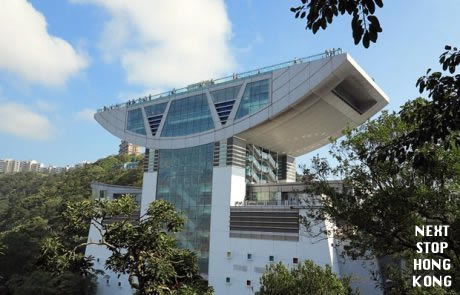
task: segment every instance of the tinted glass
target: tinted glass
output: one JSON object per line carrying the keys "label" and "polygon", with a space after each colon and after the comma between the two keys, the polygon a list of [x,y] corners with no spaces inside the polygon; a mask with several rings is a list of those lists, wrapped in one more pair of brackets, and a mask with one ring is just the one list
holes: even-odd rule
{"label": "tinted glass", "polygon": [[238,111],[236,115],[235,119],[239,119],[260,109],[268,104],[269,98],[269,83],[268,79],[259,81],[248,83],[245,90],[240,103]]}
{"label": "tinted glass", "polygon": [[182,136],[202,132],[214,128],[214,125],[209,108],[206,96],[205,94],[198,95],[181,99],[172,101],[161,136],[171,137],[172,136]]}
{"label": "tinted glass", "polygon": [[142,111],[140,108],[128,111],[127,126],[127,130],[134,132],[139,134],[146,135],[146,133],[144,125],[144,121]]}
{"label": "tinted glass", "polygon": [[185,230],[178,235],[178,243],[182,247],[194,250],[198,253],[199,261],[200,271],[204,273],[208,273],[209,242],[212,184],[212,173],[213,151],[214,143],[184,149],[166,150],[160,150],[159,161],[159,166],[157,190],[157,198],[165,200],[173,204],[177,210],[181,212],[185,215],[186,219]]}

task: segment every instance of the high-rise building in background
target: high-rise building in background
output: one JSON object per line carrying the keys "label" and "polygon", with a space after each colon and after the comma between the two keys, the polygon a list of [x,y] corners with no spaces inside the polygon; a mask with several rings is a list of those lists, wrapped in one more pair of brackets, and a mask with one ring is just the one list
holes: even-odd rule
{"label": "high-rise building in background", "polygon": [[46,166],[38,161],[32,160],[25,160],[25,161],[10,159],[4,159],[0,161],[0,174],[5,174],[23,172],[37,172],[49,174],[56,173],[62,173],[70,170],[74,168],[84,167],[84,166],[92,163],[88,161],[84,161],[80,163],[75,164],[75,166],[68,165],[64,167],[58,167],[50,165],[51,166]]}
{"label": "high-rise building in background", "polygon": [[[205,81],[163,94],[141,98],[127,103],[103,108],[96,113],[95,118],[109,132],[123,140],[146,147],[142,195],[140,202],[141,214],[145,213],[149,204],[156,199],[167,200],[186,216],[185,230],[177,236],[179,245],[193,250],[198,254],[200,271],[214,288],[217,294],[252,294],[259,289],[259,279],[268,263],[281,262],[291,266],[309,258],[319,265],[330,264],[334,272],[341,274],[358,273],[361,278],[366,271],[358,263],[339,261],[333,236],[327,236],[318,242],[304,234],[298,218],[309,209],[302,206],[299,197],[312,197],[301,193],[302,184],[295,183],[296,172],[295,159],[328,143],[330,137],[340,137],[345,128],[358,126],[382,109],[388,102],[387,96],[354,60],[347,54],[335,51],[235,75],[221,79]],[[98,294],[131,294],[127,278],[107,271],[106,277],[100,279]],[[99,258],[101,265],[108,254],[104,246],[87,246],[86,254]],[[364,284],[369,280],[363,279],[356,285],[370,294]],[[91,228],[89,240],[98,240],[97,233]],[[335,226],[325,219],[322,228]]]}
{"label": "high-rise building in background", "polygon": [[140,155],[141,153],[141,147],[138,145],[132,144],[126,141],[127,140],[122,140],[119,146],[119,155]]}

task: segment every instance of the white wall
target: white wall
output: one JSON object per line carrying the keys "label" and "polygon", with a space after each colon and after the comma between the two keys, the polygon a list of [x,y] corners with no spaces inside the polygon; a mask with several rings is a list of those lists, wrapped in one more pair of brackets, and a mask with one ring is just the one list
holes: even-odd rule
{"label": "white wall", "polygon": [[222,258],[225,254],[227,250],[227,243],[229,239],[229,231],[230,205],[243,201],[246,193],[245,172],[244,168],[232,166],[226,167],[214,167],[213,170],[212,196],[211,211],[210,238],[209,263],[209,277],[208,275],[209,284],[215,288],[216,294],[220,294],[218,288],[221,284],[223,262],[226,262]]}
{"label": "white wall", "polygon": [[146,212],[150,203],[151,203],[156,200],[156,198],[157,176],[158,172],[144,172],[143,179],[142,195],[141,206],[141,216],[143,216]]}
{"label": "white wall", "polygon": [[[94,268],[97,269],[103,270],[106,274],[98,276],[97,289],[97,295],[129,295],[134,294],[129,284],[127,275],[121,275],[118,279],[118,275],[111,271],[105,269],[105,262],[111,253],[105,246],[93,245],[88,245],[85,252],[85,256],[91,256],[95,257],[94,262]],[[88,242],[98,242],[101,238],[100,234],[96,228],[91,224],[89,233]],[[121,283],[121,286],[118,286],[118,283]],[[110,281],[107,284],[107,279]]]}

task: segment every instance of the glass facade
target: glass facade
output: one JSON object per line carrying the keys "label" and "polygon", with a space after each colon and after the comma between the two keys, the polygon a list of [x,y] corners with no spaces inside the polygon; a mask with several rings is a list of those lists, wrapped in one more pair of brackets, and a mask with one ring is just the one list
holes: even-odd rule
{"label": "glass facade", "polygon": [[233,108],[234,103],[240,89],[241,85],[230,87],[210,92],[217,112],[220,120],[223,125],[227,122],[229,116]]}
{"label": "glass facade", "polygon": [[146,135],[145,127],[144,124],[144,120],[143,116],[142,111],[139,107],[138,109],[130,110],[128,111],[127,126],[127,130],[130,131],[134,132],[139,134]]}
{"label": "glass facade", "polygon": [[149,117],[161,114],[163,114],[166,108],[167,104],[168,103],[160,103],[162,104],[157,104],[151,105],[144,107],[145,113],[146,111],[146,116]]}
{"label": "glass facade", "polygon": [[157,189],[157,199],[163,199],[173,204],[177,210],[183,213],[186,218],[186,222],[184,231],[178,234],[178,238],[179,246],[193,250],[198,253],[200,270],[203,274],[208,272],[209,249],[210,221],[211,207],[212,183],[213,153],[214,143],[184,149],[166,150],[160,150]]}
{"label": "glass facade", "polygon": [[214,103],[219,103],[232,100],[235,100],[241,87],[241,85],[237,85],[237,86],[230,87],[214,91],[210,92]]}
{"label": "glass facade", "polygon": [[198,133],[215,128],[211,115],[206,96],[205,94],[197,95],[172,101],[167,116],[165,124],[162,131],[161,136],[169,137],[174,136],[181,136]]}
{"label": "glass facade", "polygon": [[269,81],[268,79],[262,80],[254,82],[248,83],[245,90],[240,103],[238,111],[236,115],[235,119],[239,119],[260,109],[268,104],[269,100]]}

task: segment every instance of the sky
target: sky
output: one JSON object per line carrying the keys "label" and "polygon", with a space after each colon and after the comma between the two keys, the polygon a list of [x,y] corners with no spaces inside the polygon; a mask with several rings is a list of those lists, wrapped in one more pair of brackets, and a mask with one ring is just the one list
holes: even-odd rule
{"label": "sky", "polygon": [[[353,44],[350,16],[339,17],[325,30],[315,34],[306,30],[304,21],[295,19],[289,9],[301,1],[259,0],[167,0],[2,0],[0,12],[0,159],[36,160],[51,165],[63,166],[88,160],[92,161],[118,152],[119,140],[95,122],[93,115],[98,108],[142,96],[182,87],[195,82],[224,76],[323,52],[329,48],[341,48],[350,54],[391,98],[386,110],[395,111],[408,100],[420,96],[415,86],[416,80],[429,68],[440,70],[438,59],[446,44],[460,46],[460,19],[458,15],[460,4],[458,0],[385,1],[385,6],[376,12],[383,29],[376,44],[367,49]],[[327,146],[297,159],[298,164],[308,163],[314,154],[327,155]]]}

